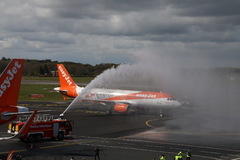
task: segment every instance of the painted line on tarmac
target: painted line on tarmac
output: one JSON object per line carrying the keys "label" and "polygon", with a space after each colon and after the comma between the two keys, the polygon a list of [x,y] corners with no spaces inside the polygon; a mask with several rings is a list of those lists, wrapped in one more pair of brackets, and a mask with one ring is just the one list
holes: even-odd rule
{"label": "painted line on tarmac", "polygon": [[[206,146],[195,145],[189,144],[181,144],[177,143],[163,142],[153,142],[155,143],[162,144],[175,145],[180,146],[191,147],[202,148],[207,149],[222,150],[227,151],[236,152],[240,153],[240,150],[231,149],[225,148],[212,147]],[[144,140],[128,139],[125,138],[132,138],[142,136],[149,134],[153,134],[151,133],[139,133],[141,134],[127,136],[121,137],[116,138],[119,139],[124,139],[126,141],[136,141],[141,142],[154,143],[151,141]],[[161,132],[169,132],[173,133],[171,131],[167,131],[161,130]]]}
{"label": "painted line on tarmac", "polygon": [[[144,132],[136,135],[132,135],[119,137],[117,138],[128,138],[140,136],[147,135],[147,134],[151,134],[152,133]],[[159,127],[155,127],[149,124],[149,123],[154,121],[161,120],[159,118],[157,119],[152,119],[145,122],[147,123],[145,123],[148,127],[156,129],[161,128]],[[171,131],[161,130],[163,132],[169,132]],[[163,119],[173,119],[171,118],[160,118]]]}
{"label": "painted line on tarmac", "polygon": [[45,149],[50,148],[59,147],[66,146],[79,144],[90,143],[98,141],[99,140],[94,140],[90,141],[80,142],[71,143],[63,144],[50,146],[42,147],[39,148],[41,149]]}
{"label": "painted line on tarmac", "polygon": [[[27,149],[22,149],[24,150],[14,150],[14,154],[16,152],[20,152],[27,151]],[[4,152],[0,152],[0,154],[5,154],[9,152],[10,151],[6,151]]]}
{"label": "painted line on tarmac", "polygon": [[154,119],[146,121],[146,125],[152,128],[158,128],[156,127],[155,127],[149,124],[150,122],[160,120],[158,119]]}
{"label": "painted line on tarmac", "polygon": [[169,120],[174,118],[172,117],[165,117],[167,118],[162,118],[154,119],[146,121],[146,125],[149,127],[154,128],[158,128],[160,127],[156,127],[149,124],[151,122],[159,120]]}
{"label": "painted line on tarmac", "polygon": [[[195,132],[196,133],[192,132],[180,132],[184,134],[188,134],[191,133],[189,134],[200,135],[214,135],[229,136],[239,136],[240,134],[240,133],[217,133],[211,132],[213,133],[209,132],[201,132],[203,133]],[[168,118],[154,119],[146,121],[146,125],[151,128],[157,129],[161,127],[156,127],[152,125],[148,124],[154,121],[165,119],[165,120],[169,119],[173,119],[173,117]],[[179,133],[179,131],[177,132],[172,131],[168,130],[157,130],[160,132],[175,133]],[[128,137],[132,137],[130,136],[125,136]]]}
{"label": "painted line on tarmac", "polygon": [[[169,130],[157,130],[160,132],[177,134],[181,133],[182,134],[199,135],[204,135],[209,136],[207,135],[212,136],[212,135],[215,136],[213,135],[228,136],[239,136],[240,134],[240,133],[217,133],[211,132],[213,133],[209,132],[201,132],[203,133],[195,132],[190,132],[192,131],[188,132],[173,131]],[[156,131],[155,133],[157,133]]]}

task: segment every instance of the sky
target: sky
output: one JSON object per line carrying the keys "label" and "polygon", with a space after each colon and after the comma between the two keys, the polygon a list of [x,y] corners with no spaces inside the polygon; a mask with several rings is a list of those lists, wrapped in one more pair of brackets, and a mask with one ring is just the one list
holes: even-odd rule
{"label": "sky", "polygon": [[161,62],[167,59],[170,64],[179,64],[183,67],[240,67],[240,1],[236,0],[186,0],[184,1],[174,0],[102,0],[3,0],[0,3],[0,57],[10,58],[45,59],[50,59],[54,61],[69,61],[93,65],[103,63],[135,63],[147,58]]}

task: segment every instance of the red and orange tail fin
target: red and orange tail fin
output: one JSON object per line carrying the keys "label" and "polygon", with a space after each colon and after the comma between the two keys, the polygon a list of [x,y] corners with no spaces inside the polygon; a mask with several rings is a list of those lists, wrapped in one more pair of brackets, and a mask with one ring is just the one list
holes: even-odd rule
{"label": "red and orange tail fin", "polygon": [[60,87],[76,86],[76,85],[72,78],[66,69],[63,64],[57,64],[58,72],[60,83]]}
{"label": "red and orange tail fin", "polygon": [[12,160],[13,154],[14,154],[14,150],[10,150],[8,153],[7,160]]}
{"label": "red and orange tail fin", "polygon": [[21,81],[23,71],[24,67],[24,59],[12,59],[11,61],[2,73],[0,79],[0,106],[16,106],[18,102],[18,99]]}

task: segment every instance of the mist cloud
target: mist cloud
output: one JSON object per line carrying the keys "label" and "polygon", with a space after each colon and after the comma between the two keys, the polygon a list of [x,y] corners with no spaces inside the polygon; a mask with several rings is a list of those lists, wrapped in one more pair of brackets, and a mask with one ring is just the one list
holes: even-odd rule
{"label": "mist cloud", "polygon": [[240,77],[234,72],[227,72],[223,70],[215,69],[184,68],[185,65],[181,62],[176,61],[173,57],[171,57],[157,53],[150,53],[146,54],[136,54],[137,63],[131,64],[123,64],[114,69],[114,67],[105,71],[94,79],[86,88],[86,92],[93,88],[101,88],[120,89],[152,91],[169,93],[177,98],[180,102],[184,102],[182,108],[177,110],[173,110],[169,116],[171,116],[175,118],[166,122],[167,126],[173,126],[179,131],[183,132],[204,133],[208,134],[221,132],[223,134],[230,134],[237,132],[236,126],[238,125],[239,102],[239,98],[240,93],[238,83]]}

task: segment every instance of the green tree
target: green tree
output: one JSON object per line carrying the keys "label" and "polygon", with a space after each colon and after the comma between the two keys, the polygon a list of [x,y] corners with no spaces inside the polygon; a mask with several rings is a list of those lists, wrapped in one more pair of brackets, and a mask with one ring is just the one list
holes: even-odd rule
{"label": "green tree", "polygon": [[39,73],[40,75],[44,75],[45,73],[45,72],[42,66],[40,66]]}
{"label": "green tree", "polygon": [[45,73],[49,74],[49,71],[47,65],[45,63],[44,68],[44,75]]}

